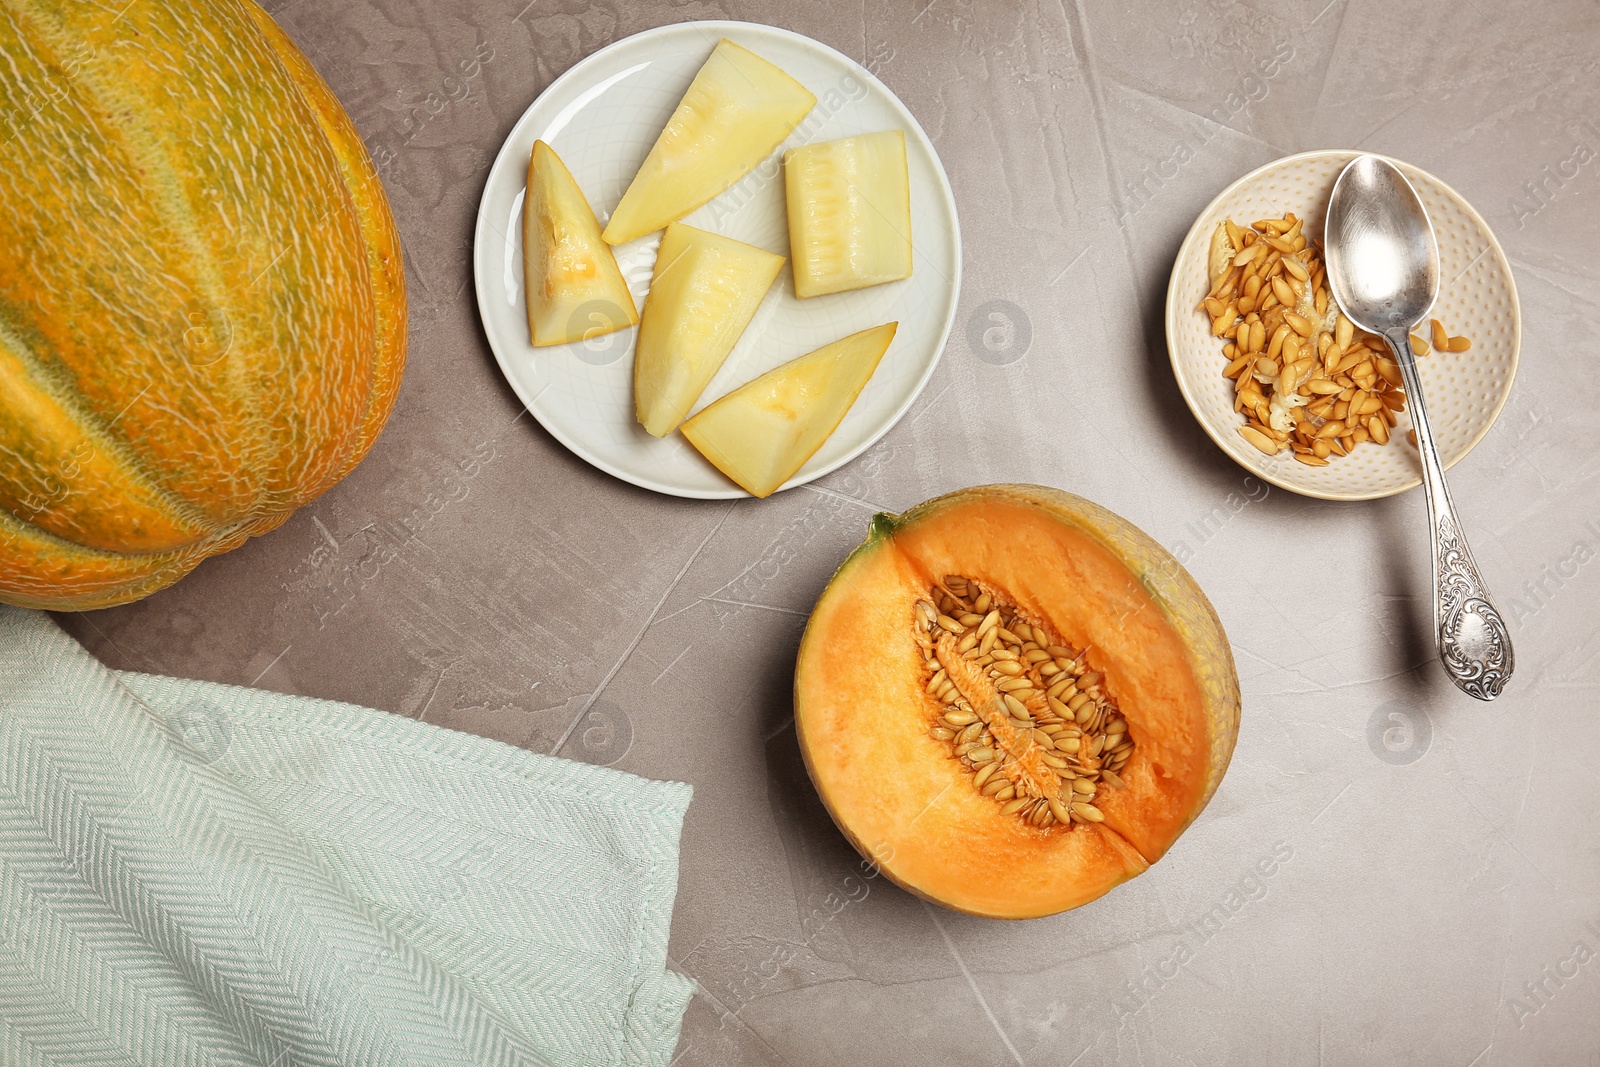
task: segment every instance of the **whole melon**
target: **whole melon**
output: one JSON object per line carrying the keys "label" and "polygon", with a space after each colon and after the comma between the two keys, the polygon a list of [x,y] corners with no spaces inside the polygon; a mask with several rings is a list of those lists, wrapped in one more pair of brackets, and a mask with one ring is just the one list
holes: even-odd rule
{"label": "whole melon", "polygon": [[350,471],[371,447],[393,405],[404,363],[407,306],[398,237],[376,170],[345,112],[309,63],[266,14],[247,0],[150,0],[102,5],[63,0],[0,0],[0,515],[0,602],[52,609],[92,608],[130,602],[171,584],[205,559],[275,527]]}

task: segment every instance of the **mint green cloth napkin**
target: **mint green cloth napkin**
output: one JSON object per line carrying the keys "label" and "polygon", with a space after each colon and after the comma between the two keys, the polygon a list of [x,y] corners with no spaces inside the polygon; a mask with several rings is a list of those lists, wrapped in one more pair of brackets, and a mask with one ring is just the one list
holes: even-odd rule
{"label": "mint green cloth napkin", "polygon": [[693,983],[665,967],[680,831],[691,787],[543,756],[371,709],[234,687],[111,671],[41,614],[0,606],[0,1064],[257,1065],[652,1065],[669,1063]]}

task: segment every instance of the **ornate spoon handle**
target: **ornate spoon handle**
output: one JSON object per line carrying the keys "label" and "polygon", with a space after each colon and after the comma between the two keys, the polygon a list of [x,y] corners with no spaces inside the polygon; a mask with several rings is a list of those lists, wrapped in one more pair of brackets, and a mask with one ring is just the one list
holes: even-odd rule
{"label": "ornate spoon handle", "polygon": [[1434,620],[1440,660],[1457,687],[1475,698],[1487,701],[1498,696],[1514,670],[1514,654],[1507,626],[1491,600],[1460,529],[1426,412],[1420,381],[1407,331],[1401,330],[1383,335],[1400,366],[1419,448],[1432,537]]}

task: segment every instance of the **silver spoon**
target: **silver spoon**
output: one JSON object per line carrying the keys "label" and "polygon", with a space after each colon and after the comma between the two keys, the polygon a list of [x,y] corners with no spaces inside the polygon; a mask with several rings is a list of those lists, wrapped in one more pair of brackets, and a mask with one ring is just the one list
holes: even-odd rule
{"label": "silver spoon", "polygon": [[1409,336],[1433,307],[1439,288],[1439,257],[1432,224],[1415,190],[1399,169],[1381,157],[1359,155],[1342,170],[1332,193],[1325,226],[1325,269],[1331,294],[1350,322],[1385,339],[1400,367],[1419,448],[1432,535],[1434,617],[1440,660],[1459,689],[1483,701],[1498,697],[1514,668],[1514,655],[1507,627],[1484,587],[1456,516],[1426,412]]}

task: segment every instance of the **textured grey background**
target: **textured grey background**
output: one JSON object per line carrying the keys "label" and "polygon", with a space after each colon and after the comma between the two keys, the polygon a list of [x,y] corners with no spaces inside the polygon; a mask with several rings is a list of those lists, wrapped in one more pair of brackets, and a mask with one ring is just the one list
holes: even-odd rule
{"label": "textured grey background", "polygon": [[[1045,5],[919,0],[820,6],[758,0],[668,5],[520,0],[284,0],[267,4],[339,93],[381,163],[406,246],[412,313],[410,364],[396,415],[370,458],[345,482],[279,529],[136,606],[62,620],[110,664],[354,701],[526,746],[694,783],[671,958],[703,987],[689,1009],[678,1064],[692,1064],[1600,1064],[1600,753],[1595,328],[1600,315],[1600,9],[1590,0],[1414,4],[1350,0],[1254,4],[1091,0]],[[859,461],[821,482],[762,502],[700,503],[655,496],[588,469],[525,417],[495,368],[477,320],[468,258],[474,211],[490,161],[515,119],[549,81],[591,50],[649,26],[702,17],[772,22],[816,37],[865,63],[907,102],[943,154],[963,220],[967,271],[957,326],[933,381],[905,421]],[[967,484],[1037,481],[1083,493],[1134,520],[1171,548],[1184,543],[1234,642],[1246,701],[1236,758],[1215,801],[1164,862],[1097,903],[1056,918],[1009,925],[938,911],[863,872],[808,788],[791,728],[790,669],[805,613],[870,516]],[[1451,477],[1481,568],[1513,621],[1519,674],[1492,707],[1458,696],[1431,659],[1422,495],[1344,506],[1269,491],[1217,453],[1187,413],[1169,372],[1160,322],[1167,270],[1196,212],[1232,178],[1283,153],[1358,147],[1402,157],[1452,182],[1494,225],[1516,270],[1526,320],[1522,368],[1499,425]]]}

